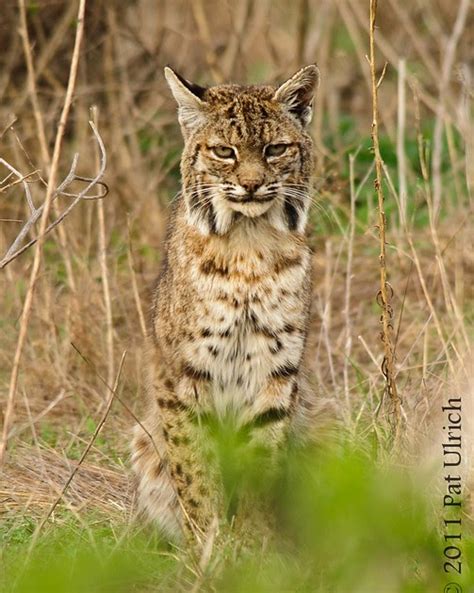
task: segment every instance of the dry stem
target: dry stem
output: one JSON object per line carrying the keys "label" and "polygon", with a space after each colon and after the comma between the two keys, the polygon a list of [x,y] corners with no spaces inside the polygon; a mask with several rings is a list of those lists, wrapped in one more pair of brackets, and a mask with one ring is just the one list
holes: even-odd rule
{"label": "dry stem", "polygon": [[384,359],[382,363],[382,371],[385,377],[385,391],[390,396],[392,425],[394,440],[398,439],[400,426],[401,410],[395,379],[395,370],[394,366],[395,354],[393,343],[393,309],[391,303],[391,298],[393,291],[387,280],[386,251],[386,220],[384,208],[384,195],[382,186],[383,174],[383,163],[380,151],[378,127],[378,88],[382,80],[385,69],[378,81],[376,75],[375,52],[374,42],[377,4],[377,0],[370,0],[370,23],[369,38],[370,54],[369,58],[371,77],[372,105],[372,138],[374,153],[376,175],[375,186],[378,203],[378,213],[380,280],[380,288],[377,299],[382,309],[382,340],[384,347]]}
{"label": "dry stem", "polygon": [[44,166],[49,165],[50,159],[46,138],[44,123],[41,111],[39,107],[32,56],[27,24],[26,13],[25,0],[19,0],[20,26],[19,32],[22,39],[23,47],[27,69],[27,74],[28,90],[32,106],[36,124],[42,159]]}
{"label": "dry stem", "polygon": [[[114,373],[114,342],[113,325],[112,302],[110,290],[109,275],[107,264],[107,246],[106,241],[105,218],[104,205],[102,200],[97,201],[98,227],[98,244],[103,293],[106,316],[107,334],[106,338],[107,344],[107,383],[112,384]],[[92,118],[97,126],[98,114],[97,107],[94,106],[92,110]],[[97,154],[97,164],[100,164],[100,154]]]}

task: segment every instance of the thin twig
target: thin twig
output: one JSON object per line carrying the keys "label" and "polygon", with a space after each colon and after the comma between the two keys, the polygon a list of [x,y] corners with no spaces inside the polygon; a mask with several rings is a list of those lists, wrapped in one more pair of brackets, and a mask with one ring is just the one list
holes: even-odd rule
{"label": "thin twig", "polygon": [[[38,47],[38,57],[36,61],[34,72],[35,83],[45,71],[48,65],[54,58],[69,32],[77,11],[74,2],[70,2],[59,20],[55,22],[55,26],[48,35],[43,47]],[[17,101],[17,110],[21,110],[25,101],[28,97],[28,88]]]}
{"label": "thin twig", "polygon": [[[393,67],[398,68],[398,54],[388,41],[380,34],[376,42],[378,48],[382,54],[390,63]],[[363,10],[364,3],[356,2],[352,2],[347,4],[351,11],[356,21],[370,34],[370,23],[368,23]],[[428,90],[420,88],[419,93],[420,100],[434,113],[436,113],[438,105],[438,101]],[[412,86],[419,86],[419,82],[414,74],[407,73],[407,82]]]}
{"label": "thin twig", "polygon": [[381,335],[384,347],[384,359],[382,365],[382,371],[385,377],[385,392],[389,395],[391,406],[390,417],[391,417],[394,440],[396,443],[399,435],[401,414],[400,405],[395,378],[395,353],[393,343],[393,309],[391,303],[391,298],[393,291],[387,280],[386,249],[386,220],[384,208],[384,196],[382,184],[383,180],[383,165],[379,143],[378,120],[378,88],[379,82],[376,77],[375,50],[375,29],[377,6],[377,0],[370,0],[370,21],[369,38],[370,54],[369,59],[371,78],[372,100],[372,140],[374,153],[376,176],[375,183],[378,205],[378,225],[379,239],[380,289],[377,296],[377,300],[382,310],[382,331]]}
{"label": "thin twig", "polygon": [[44,526],[52,515],[65,494],[93,445],[103,426],[108,416],[115,397],[124,363],[127,351],[123,351],[116,378],[105,408],[92,436],[83,451],[77,463],[70,474],[59,494],[44,517],[36,528],[32,536],[28,551],[29,556],[35,545],[39,534]]}
{"label": "thin twig", "polygon": [[29,208],[33,215],[35,214],[37,210],[34,205],[29,187],[26,181],[28,175],[25,176],[23,175],[9,163],[0,157],[0,163],[13,173],[17,176],[17,183],[21,183],[23,186],[27,203]]}
{"label": "thin twig", "polygon": [[[159,460],[162,460],[162,455],[155,440],[150,432],[131,409],[125,401],[115,394],[115,398],[122,406],[143,431],[149,440]],[[199,528],[190,517],[174,484],[173,480],[169,474],[165,464],[165,471],[168,475],[168,478],[177,498],[182,512],[191,529],[199,542],[201,543],[201,539],[198,532]],[[112,393],[112,388],[103,377],[92,362],[87,358],[72,341],[71,345],[88,366],[92,369],[94,373],[104,386]]]}
{"label": "thin twig", "polygon": [[58,395],[38,414],[32,419],[30,423],[22,426],[17,427],[13,427],[9,434],[9,438],[10,440],[13,436],[17,436],[26,430],[30,427],[36,424],[46,415],[57,406],[58,402],[59,403],[68,397],[65,390],[61,389]]}
{"label": "thin twig", "polygon": [[[3,193],[12,187],[21,183],[27,179],[28,179],[39,172],[39,170],[35,170],[17,179],[6,185],[2,185],[7,181],[7,178],[0,182],[0,193]],[[0,159],[1,164],[5,164],[5,163],[4,159]],[[8,177],[8,179],[12,176],[12,172]]]}

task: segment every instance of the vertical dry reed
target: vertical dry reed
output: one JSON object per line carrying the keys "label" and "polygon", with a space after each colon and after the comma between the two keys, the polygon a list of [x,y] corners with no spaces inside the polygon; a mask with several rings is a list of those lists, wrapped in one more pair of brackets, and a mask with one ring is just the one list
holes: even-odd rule
{"label": "vertical dry reed", "polygon": [[377,79],[375,56],[375,29],[377,10],[377,0],[370,0],[369,58],[371,78],[372,108],[372,137],[376,174],[375,187],[377,195],[378,214],[379,252],[380,276],[380,289],[377,296],[377,300],[382,310],[382,331],[381,336],[384,347],[384,357],[381,368],[385,378],[385,393],[390,398],[391,411],[391,418],[394,437],[396,441],[399,435],[401,415],[400,404],[395,377],[395,353],[393,337],[393,308],[391,302],[393,290],[387,279],[386,242],[386,219],[384,203],[385,199],[383,189],[383,164],[379,142],[378,113],[378,89],[383,79],[385,67],[379,79]]}

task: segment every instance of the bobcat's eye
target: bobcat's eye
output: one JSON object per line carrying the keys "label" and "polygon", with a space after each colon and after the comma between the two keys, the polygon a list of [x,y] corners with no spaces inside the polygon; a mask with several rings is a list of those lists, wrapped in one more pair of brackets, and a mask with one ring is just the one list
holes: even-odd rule
{"label": "bobcat's eye", "polygon": [[213,153],[219,158],[226,159],[235,159],[236,155],[234,149],[231,147],[222,145],[218,145],[210,148]]}
{"label": "bobcat's eye", "polygon": [[278,143],[274,144],[270,144],[265,147],[265,155],[267,158],[270,157],[278,157],[283,155],[286,151],[289,145],[287,144],[281,143]]}

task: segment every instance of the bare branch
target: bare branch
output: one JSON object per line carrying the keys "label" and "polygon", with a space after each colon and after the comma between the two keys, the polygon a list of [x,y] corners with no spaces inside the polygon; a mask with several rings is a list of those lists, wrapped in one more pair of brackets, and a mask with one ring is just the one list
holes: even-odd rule
{"label": "bare branch", "polygon": [[[102,139],[94,123],[90,120],[90,124],[99,148],[100,158],[99,169],[94,179],[76,175],[76,171],[79,155],[75,154],[68,174],[58,187],[53,193],[52,200],[56,200],[60,196],[66,196],[74,199],[66,209],[61,212],[57,218],[46,227],[42,236],[46,235],[63,221],[78,204],[81,200],[102,199],[107,195],[108,191],[106,184],[101,181],[105,172],[107,161],[106,150]],[[0,270],[5,267],[39,240],[40,235],[23,245],[22,244],[25,238],[42,214],[45,204],[34,208],[30,190],[24,176],[1,157],[0,162],[21,180],[25,191],[25,195],[31,210],[31,215],[22,228],[0,263]],[[87,182],[86,187],[79,193],[71,193],[64,191],[75,181]],[[104,191],[98,194],[88,195],[89,191],[98,184]]]}

